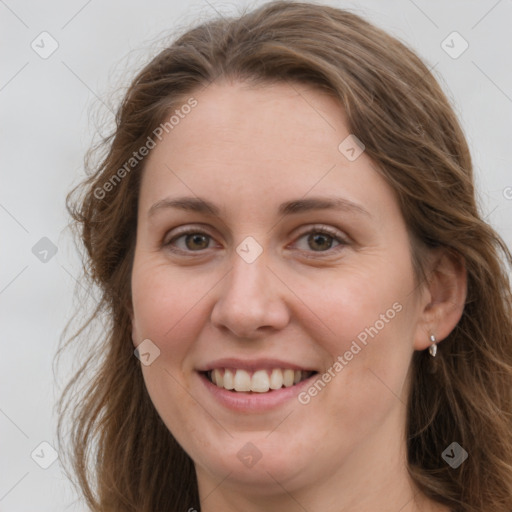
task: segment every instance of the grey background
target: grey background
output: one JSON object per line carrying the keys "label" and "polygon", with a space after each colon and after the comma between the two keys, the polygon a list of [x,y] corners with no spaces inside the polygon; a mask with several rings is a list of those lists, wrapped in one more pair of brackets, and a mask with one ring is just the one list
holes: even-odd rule
{"label": "grey background", "polygon": [[[71,240],[64,203],[65,195],[82,177],[83,158],[98,125],[113,120],[107,106],[113,106],[137,69],[161,48],[160,38],[196,21],[216,15],[234,13],[243,6],[256,6],[263,2],[227,2],[196,0],[187,4],[172,0],[129,1],[63,0],[45,2],[0,0],[0,53],[3,61],[0,83],[2,185],[0,189],[0,222],[2,237],[0,260],[1,355],[0,367],[0,512],[84,510],[57,460],[45,470],[30,457],[35,448],[40,461],[48,460],[50,449],[38,446],[44,441],[56,448],[54,403],[73,365],[69,360],[56,380],[51,365],[63,329],[73,310],[73,290],[80,273],[79,260]],[[512,238],[512,180],[510,151],[512,119],[512,72],[510,67],[512,0],[460,0],[456,1],[396,0],[365,0],[349,2],[343,0],[326,2],[358,12],[412,46],[434,70],[459,115],[472,150],[481,205],[488,221],[496,227],[510,247]],[[469,47],[457,60],[450,57],[440,45],[455,30],[469,43]],[[59,43],[56,51],[46,59],[41,58],[30,45],[45,30]],[[40,252],[50,246],[42,238],[46,236],[59,251],[55,254]]]}

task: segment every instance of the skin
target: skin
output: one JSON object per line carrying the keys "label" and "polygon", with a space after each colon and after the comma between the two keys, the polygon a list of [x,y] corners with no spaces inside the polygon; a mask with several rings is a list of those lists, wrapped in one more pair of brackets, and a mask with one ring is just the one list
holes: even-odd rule
{"label": "skin", "polygon": [[[465,272],[460,264],[441,252],[431,253],[428,284],[419,286],[414,277],[408,234],[395,195],[365,152],[352,163],[337,148],[349,134],[342,108],[333,98],[303,85],[251,86],[236,82],[221,82],[193,94],[199,103],[147,156],[140,192],[136,248],[132,276],[134,346],[149,338],[160,350],[160,356],[142,370],[148,392],[163,421],[195,463],[203,511],[364,511],[399,512],[448,510],[425,498],[410,482],[406,469],[405,428],[409,365],[414,351],[428,349],[431,332],[441,342],[459,321],[465,294]],[[241,414],[216,402],[200,380],[196,368],[220,357],[253,358],[276,358],[325,372],[367,326],[371,326],[397,302],[402,308],[306,406],[293,399],[273,411]],[[337,195],[360,205],[368,214],[350,211],[318,210],[282,217],[276,212],[279,205],[288,200]],[[151,216],[147,211],[160,200],[180,196],[200,197],[216,204],[222,210],[218,216],[161,207]],[[248,264],[235,250],[250,235],[264,250],[254,262]],[[262,457],[252,468],[242,464],[236,453],[249,442],[256,446]],[[319,225],[334,228],[340,239],[308,240],[308,233]],[[206,239],[177,238],[179,225],[207,235]]]}

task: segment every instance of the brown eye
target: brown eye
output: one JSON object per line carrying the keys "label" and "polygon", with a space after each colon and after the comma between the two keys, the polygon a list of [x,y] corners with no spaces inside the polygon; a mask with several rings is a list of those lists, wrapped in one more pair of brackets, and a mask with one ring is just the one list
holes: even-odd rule
{"label": "brown eye", "polygon": [[207,248],[209,244],[209,236],[204,234],[198,233],[189,234],[185,235],[185,244],[187,249],[194,250],[199,249],[199,250]]}
{"label": "brown eye", "polygon": [[[302,251],[312,253],[332,253],[343,248],[350,243],[344,238],[342,233],[327,227],[322,226],[318,226],[302,234],[294,244]],[[306,243],[302,242],[303,239]]]}
{"label": "brown eye", "polygon": [[163,244],[166,247],[175,252],[187,253],[194,252],[199,252],[205,249],[208,249],[211,238],[211,236],[205,233],[191,230],[179,234]]}
{"label": "brown eye", "polygon": [[333,236],[323,233],[314,233],[309,235],[307,239],[309,245],[313,250],[317,251],[321,251],[330,249],[332,245],[333,240]]}

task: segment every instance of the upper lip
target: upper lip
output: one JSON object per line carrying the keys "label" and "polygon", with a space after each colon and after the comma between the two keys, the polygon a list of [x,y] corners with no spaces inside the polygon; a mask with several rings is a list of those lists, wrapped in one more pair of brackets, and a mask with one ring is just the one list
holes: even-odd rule
{"label": "upper lip", "polygon": [[228,368],[241,369],[251,371],[262,369],[273,369],[277,368],[298,370],[307,371],[317,371],[303,365],[276,359],[259,358],[259,359],[244,360],[235,358],[222,358],[203,365],[196,370],[203,372],[210,371],[214,369]]}

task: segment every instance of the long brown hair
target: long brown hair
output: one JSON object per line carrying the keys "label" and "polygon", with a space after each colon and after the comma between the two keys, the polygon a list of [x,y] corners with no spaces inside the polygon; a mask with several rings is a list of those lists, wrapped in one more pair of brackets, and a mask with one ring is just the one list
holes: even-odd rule
{"label": "long brown hair", "polygon": [[[427,354],[415,351],[411,364],[412,383],[407,416],[408,467],[415,484],[430,498],[460,512],[512,511],[512,345],[511,292],[507,272],[512,256],[501,238],[482,218],[475,200],[471,157],[465,137],[447,98],[424,63],[400,42],[353,13],[326,6],[278,0],[237,18],[211,20],[186,32],[142,69],[133,81],[117,113],[115,131],[103,141],[104,156],[90,171],[88,177],[68,195],[67,204],[79,241],[85,247],[84,270],[91,288],[100,291],[99,302],[79,330],[60,348],[86,346],[89,355],[65,389],[59,402],[58,435],[69,443],[72,471],[92,511],[181,511],[200,508],[194,464],[172,436],[157,413],[145,388],[139,362],[133,354],[130,314],[131,302],[130,279],[135,243],[138,193],[144,159],[127,169],[126,163],[178,106],[213,81],[222,78],[263,84],[276,82],[305,83],[336,97],[345,111],[349,130],[364,142],[366,153],[396,192],[411,238],[417,275],[421,275],[423,258],[429,247],[444,247],[464,260],[467,273],[467,301],[459,323],[441,345],[434,374]],[[454,470],[441,458],[443,451],[455,440],[470,454],[466,462]],[[92,332],[92,326],[101,324],[100,334]]]}

